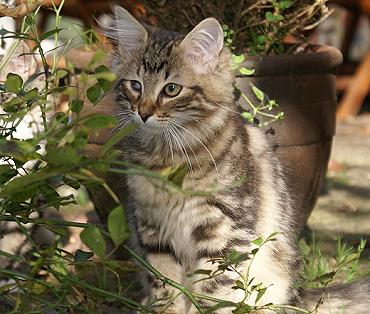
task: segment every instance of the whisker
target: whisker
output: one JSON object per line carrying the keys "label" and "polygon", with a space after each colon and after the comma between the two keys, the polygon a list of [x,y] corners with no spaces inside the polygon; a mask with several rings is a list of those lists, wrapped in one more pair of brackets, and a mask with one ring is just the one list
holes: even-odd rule
{"label": "whisker", "polygon": [[124,127],[127,123],[131,120],[132,116],[125,116],[127,117],[119,120],[118,121],[118,122],[116,126],[109,131],[108,136],[108,137],[110,136],[120,128]]}
{"label": "whisker", "polygon": [[230,108],[227,108],[229,107],[223,105],[216,102],[212,102],[212,103],[217,105],[225,109],[238,115],[241,115],[241,113]]}
{"label": "whisker", "polygon": [[172,165],[174,168],[174,156],[172,146],[172,141],[171,134],[170,134],[167,126],[166,125],[164,130],[167,138],[168,144],[170,148],[171,157],[172,161]]}
{"label": "whisker", "polygon": [[176,130],[172,124],[169,124],[168,126],[172,131],[174,138],[178,144],[181,151],[182,152],[184,161],[188,163],[189,169],[193,176],[194,176],[193,169],[191,162],[186,149],[183,145],[181,140],[178,135],[177,136]]}
{"label": "whisker", "polygon": [[199,169],[201,169],[201,166],[198,159],[191,146],[184,135],[174,126],[175,130],[176,130],[178,135],[182,138],[187,146],[188,146],[192,153],[198,165]]}
{"label": "whisker", "polygon": [[217,177],[218,182],[219,180],[219,173],[216,162],[215,161],[210,151],[209,150],[200,139],[196,136],[190,131],[181,125],[174,121],[171,122],[183,130],[191,135],[199,142],[209,155],[213,164],[214,164],[215,169]]}

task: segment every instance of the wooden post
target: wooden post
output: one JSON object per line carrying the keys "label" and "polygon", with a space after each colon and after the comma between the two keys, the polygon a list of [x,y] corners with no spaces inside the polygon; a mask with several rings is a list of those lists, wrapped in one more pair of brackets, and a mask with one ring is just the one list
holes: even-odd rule
{"label": "wooden post", "polygon": [[339,121],[358,114],[361,108],[363,102],[370,89],[370,50],[360,64],[357,69],[355,73],[351,82],[346,90],[340,103],[338,108],[337,115],[337,120]]}

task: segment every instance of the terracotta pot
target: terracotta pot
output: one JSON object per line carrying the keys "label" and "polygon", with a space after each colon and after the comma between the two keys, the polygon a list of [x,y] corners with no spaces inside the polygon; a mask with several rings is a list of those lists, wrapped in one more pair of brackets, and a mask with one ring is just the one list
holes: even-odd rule
{"label": "terracotta pot", "polygon": [[311,52],[303,54],[256,57],[247,58],[244,67],[256,69],[253,76],[235,78],[240,90],[250,97],[254,97],[251,88],[251,83],[263,91],[271,99],[275,100],[285,114],[285,118],[266,127],[266,132],[276,153],[284,168],[289,191],[294,198],[294,206],[296,210],[298,228],[303,228],[315,204],[325,176],[330,155],[333,137],[335,133],[335,114],[337,101],[336,96],[335,76],[334,72],[336,67],[342,62],[342,53],[335,48],[327,46],[315,46]]}

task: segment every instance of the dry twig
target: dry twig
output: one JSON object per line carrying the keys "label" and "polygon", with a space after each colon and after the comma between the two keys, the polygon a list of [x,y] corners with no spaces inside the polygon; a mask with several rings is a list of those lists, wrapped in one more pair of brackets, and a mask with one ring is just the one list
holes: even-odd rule
{"label": "dry twig", "polygon": [[1,4],[0,5],[0,17],[4,17],[6,16],[16,18],[22,17],[28,14],[33,11],[38,7],[43,4],[44,4],[44,0],[26,0],[12,8],[8,7],[7,5]]}

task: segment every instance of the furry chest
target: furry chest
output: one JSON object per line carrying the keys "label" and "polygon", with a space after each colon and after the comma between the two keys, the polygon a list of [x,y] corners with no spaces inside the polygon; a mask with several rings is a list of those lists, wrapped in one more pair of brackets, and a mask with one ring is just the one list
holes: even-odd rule
{"label": "furry chest", "polygon": [[197,213],[199,209],[194,198],[186,198],[182,193],[173,193],[173,191],[168,191],[157,185],[145,177],[129,177],[128,183],[133,197],[134,206],[138,223],[138,232],[144,246],[153,247],[170,247],[178,257],[184,260],[193,259],[190,255],[194,253],[192,249],[193,245],[192,238],[192,233],[197,220]]}

